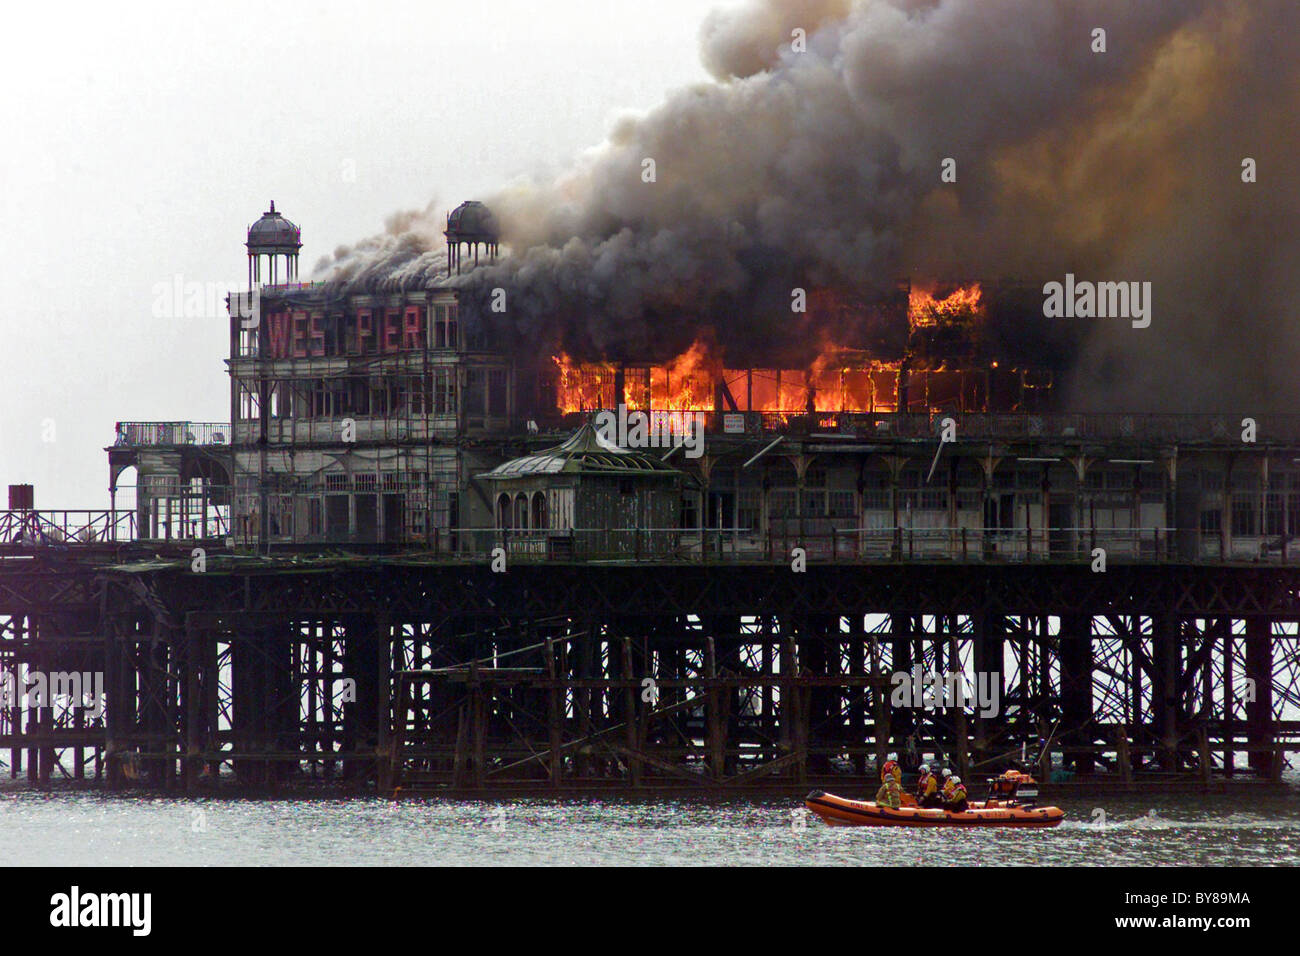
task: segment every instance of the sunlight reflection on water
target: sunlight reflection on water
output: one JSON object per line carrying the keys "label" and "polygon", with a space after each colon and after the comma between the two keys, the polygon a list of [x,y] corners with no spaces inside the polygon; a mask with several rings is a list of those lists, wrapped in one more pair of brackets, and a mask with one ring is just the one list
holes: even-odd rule
{"label": "sunlight reflection on water", "polygon": [[[1105,801],[1057,800],[1070,816],[1058,829],[1043,831],[931,831],[828,828],[813,817],[798,826],[798,800],[628,800],[527,798],[486,801],[427,799],[393,802],[374,798],[289,800],[180,799],[18,791],[0,795],[0,831],[9,864],[128,865],[414,865],[462,864],[589,865],[1151,865],[1300,864],[1300,792],[1292,788],[1273,794],[1110,796]],[[1105,827],[1096,824],[1098,808],[1105,810]]]}

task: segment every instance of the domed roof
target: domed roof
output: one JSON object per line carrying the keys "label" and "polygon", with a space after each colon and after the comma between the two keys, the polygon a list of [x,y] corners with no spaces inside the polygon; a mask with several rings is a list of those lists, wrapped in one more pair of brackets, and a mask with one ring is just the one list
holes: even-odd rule
{"label": "domed roof", "polygon": [[490,471],[476,476],[481,479],[508,479],[540,474],[583,474],[676,476],[682,474],[654,454],[634,452],[610,442],[589,421],[561,445],[503,463]]}
{"label": "domed roof", "polygon": [[497,241],[499,234],[499,228],[495,217],[488,207],[478,201],[465,201],[448,215],[445,235],[452,240],[459,239],[465,241]]}
{"label": "domed roof", "polygon": [[301,247],[300,228],[277,212],[272,200],[269,210],[255,223],[248,230],[247,246],[251,251],[255,249],[283,251],[295,251]]}

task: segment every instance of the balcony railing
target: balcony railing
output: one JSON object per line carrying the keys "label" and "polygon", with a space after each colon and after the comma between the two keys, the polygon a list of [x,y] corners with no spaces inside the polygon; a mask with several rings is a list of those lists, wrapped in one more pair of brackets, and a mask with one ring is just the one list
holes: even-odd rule
{"label": "balcony railing", "polygon": [[280,293],[308,291],[326,288],[330,284],[325,281],[302,281],[298,282],[263,283],[260,288],[263,292]]}
{"label": "balcony railing", "polygon": [[[882,528],[844,529],[798,534],[795,530],[762,532],[747,528],[679,529],[614,528],[561,530],[468,528],[436,528],[420,534],[390,534],[382,541],[319,536],[305,538],[288,535],[272,536],[271,547],[358,544],[369,549],[434,553],[450,559],[486,563],[503,551],[508,561],[661,561],[691,563],[735,562],[789,564],[797,547],[810,563],[850,563],[952,561],[960,563],[1095,562],[1104,550],[1106,562],[1183,562],[1300,564],[1300,540],[1239,536],[1226,556],[1221,553],[1219,535],[1192,532],[1190,539],[1175,529],[1155,527],[1127,529],[1059,528],[1014,530]],[[235,535],[236,547],[257,549],[257,536],[238,530]]]}
{"label": "balcony railing", "polygon": [[[703,422],[707,436],[735,435],[756,438],[769,434],[782,434],[814,441],[820,438],[865,442],[894,439],[937,439],[942,418],[953,418],[958,440],[1022,441],[1117,441],[1173,443],[1214,442],[1241,446],[1242,428],[1240,417],[1190,414],[1156,414],[1144,415],[1113,413],[1045,414],[802,412],[704,412],[689,413]],[[119,422],[115,446],[222,445],[232,442],[231,423],[173,421],[169,422]],[[1300,442],[1300,415],[1273,415],[1256,417],[1256,433],[1259,443]],[[389,417],[361,415],[358,419],[384,429],[404,431],[386,437],[398,438],[424,432],[417,423],[427,417],[419,413],[409,417],[395,414]],[[281,431],[280,441],[291,441],[299,435],[286,429],[315,427],[329,433],[342,416],[311,419],[277,419],[271,424]],[[485,425],[504,431],[509,426],[505,419],[484,421],[480,415],[476,427]],[[563,419],[574,428],[595,412],[584,412]],[[426,419],[444,429],[450,416],[429,414]],[[679,416],[684,413],[655,409],[650,416]]]}
{"label": "balcony railing", "polygon": [[[1220,535],[1160,527],[1120,529],[1082,528],[984,529],[980,528],[926,529],[902,528],[850,528],[802,534],[793,530],[761,532],[747,528],[681,529],[582,529],[564,530],[435,529],[423,542],[426,549],[473,561],[488,561],[499,547],[511,561],[533,562],[551,560],[606,561],[668,560],[689,563],[791,563],[797,548],[810,563],[932,562],[985,563],[1063,562],[1092,564],[1104,557],[1105,562],[1195,562],[1300,565],[1300,538],[1249,536],[1234,537],[1229,554],[1222,554]],[[419,550],[422,541],[409,541],[406,547]]]}
{"label": "balcony railing", "polygon": [[[1106,562],[1186,562],[1300,565],[1300,538],[1234,536],[1228,554],[1222,552],[1220,534],[1155,527],[1127,529],[1061,528],[1008,530],[979,529],[851,528],[802,534],[792,530],[761,532],[748,528],[620,528],[549,530],[536,529],[442,528],[385,535],[384,542],[363,536],[272,534],[270,550],[357,547],[366,551],[430,553],[451,561],[489,562],[503,551],[509,562],[535,563],[548,561],[790,564],[798,548],[809,563],[951,562],[962,563],[1096,562],[1103,550]],[[225,512],[202,519],[184,515],[142,533],[135,510],[87,510],[55,511],[0,511],[0,545],[14,547],[69,546],[140,541],[228,540],[237,550],[261,550],[255,528],[244,522],[232,530]]]}
{"label": "balcony railing", "polygon": [[118,422],[116,428],[115,447],[186,446],[225,445],[230,443],[231,428],[229,423],[173,421],[169,422]]}
{"label": "balcony railing", "polygon": [[[1217,442],[1241,445],[1243,429],[1242,416],[1185,414],[1061,413],[1054,414],[930,412],[810,412],[802,411],[780,412],[704,412],[706,434],[756,435],[778,433],[815,438],[871,440],[896,438],[937,439],[942,418],[953,418],[957,440],[1096,440],[1152,442]],[[1258,442],[1300,442],[1300,414],[1256,416],[1256,432]]]}
{"label": "balcony railing", "polygon": [[[721,562],[790,563],[798,548],[809,562],[824,563],[911,561],[1012,562],[1050,561],[1090,562],[1103,550],[1107,561],[1174,561],[1175,530],[1164,528],[1114,529],[1068,528],[1017,530],[884,528],[880,529],[841,529],[801,535],[792,530],[762,533],[742,528],[688,529],[626,529],[550,530],[438,529],[427,543],[432,549],[470,560],[488,560],[495,549],[502,549],[509,560],[532,562],[540,560],[667,560],[687,562]],[[1248,560],[1261,554],[1271,563],[1300,562],[1299,540],[1280,550],[1259,549],[1237,560]],[[1219,561],[1218,551],[1206,548],[1201,558]]]}
{"label": "balcony railing", "polygon": [[0,545],[54,546],[114,543],[127,543],[137,540],[136,513],[132,510],[87,510],[44,510],[0,511]]}

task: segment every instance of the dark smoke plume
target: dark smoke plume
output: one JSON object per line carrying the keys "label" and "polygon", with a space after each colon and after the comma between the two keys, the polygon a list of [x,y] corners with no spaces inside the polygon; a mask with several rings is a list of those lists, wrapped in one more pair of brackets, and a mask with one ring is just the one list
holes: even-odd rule
{"label": "dark smoke plume", "polygon": [[[1123,319],[1074,319],[1059,337],[1045,331],[1043,348],[1078,339],[1068,402],[1074,407],[1173,410],[1283,408],[1300,395],[1296,322],[1296,113],[1300,4],[1285,0],[751,0],[707,18],[701,31],[702,59],[717,81],[679,91],[645,116],[620,122],[602,147],[553,181],[518,184],[484,199],[500,220],[510,255],[459,280],[467,306],[499,337],[588,357],[659,357],[684,349],[707,327],[730,363],[806,359],[828,338],[848,346],[870,338],[871,309],[797,315],[790,310],[792,287],[818,288],[866,305],[893,290],[898,279],[1015,277],[1038,284],[1072,273],[1085,280],[1153,282],[1151,328],[1134,329]],[[430,210],[390,224],[389,234],[337,254],[326,274],[352,286],[387,289],[443,281],[442,220]],[[504,315],[486,309],[493,288],[507,291]],[[1259,183],[1241,182],[1245,157],[1258,163]],[[956,183],[940,182],[941,162],[956,159]],[[654,159],[656,182],[642,182],[645,159]],[[1094,29],[1105,30],[1106,52],[1094,52]],[[795,29],[806,34],[806,50],[791,49]]]}

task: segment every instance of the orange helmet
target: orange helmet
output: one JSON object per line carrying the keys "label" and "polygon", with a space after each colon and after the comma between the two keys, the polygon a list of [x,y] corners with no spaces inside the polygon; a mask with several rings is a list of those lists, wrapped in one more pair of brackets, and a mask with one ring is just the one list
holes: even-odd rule
{"label": "orange helmet", "polygon": [[897,762],[893,759],[886,761],[882,768],[881,775],[883,781],[888,777],[892,777],[896,778],[901,775],[901,770]]}

